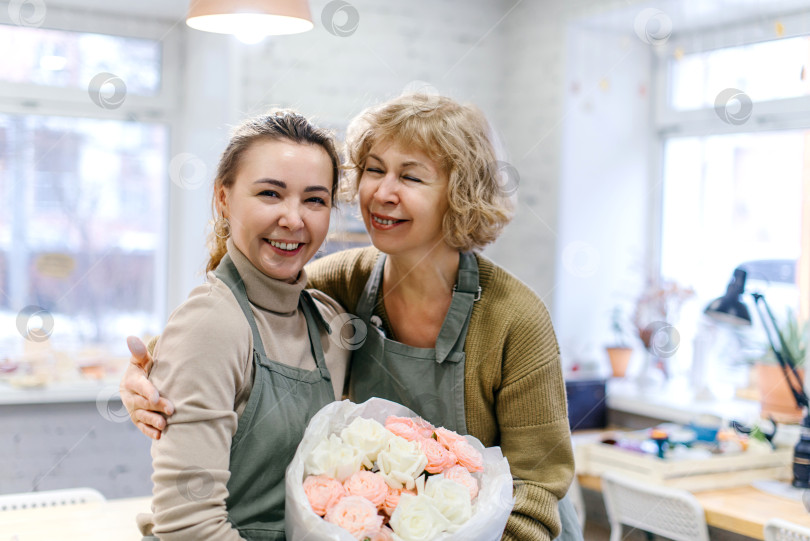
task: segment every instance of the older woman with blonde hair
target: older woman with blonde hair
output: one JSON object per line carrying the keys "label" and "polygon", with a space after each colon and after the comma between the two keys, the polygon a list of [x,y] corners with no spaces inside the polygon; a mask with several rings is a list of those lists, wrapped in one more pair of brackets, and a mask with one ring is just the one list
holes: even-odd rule
{"label": "older woman with blonde hair", "polygon": [[[344,191],[356,199],[373,247],[344,251],[321,258],[307,267],[310,286],[325,292],[358,318],[348,347],[353,348],[347,394],[356,403],[376,396],[404,404],[432,423],[477,437],[485,446],[499,445],[508,459],[514,478],[515,505],[502,539],[541,540],[556,538],[562,528],[558,506],[573,479],[574,467],[559,349],[546,306],[531,289],[478,252],[496,239],[513,214],[509,191],[501,177],[489,124],[477,108],[440,96],[404,95],[363,111],[350,124],[347,136],[348,176]],[[147,409],[166,411],[165,400],[137,410],[135,393],[143,406],[156,391],[145,383],[136,357],[124,380],[124,399],[135,423],[147,434],[156,436],[166,420]],[[566,499],[562,509],[565,539],[581,539],[572,507]]]}

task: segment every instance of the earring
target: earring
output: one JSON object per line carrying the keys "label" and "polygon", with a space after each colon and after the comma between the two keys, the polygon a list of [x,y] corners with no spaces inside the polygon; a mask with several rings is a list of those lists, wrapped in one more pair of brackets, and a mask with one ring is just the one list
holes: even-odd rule
{"label": "earring", "polygon": [[228,219],[223,217],[219,217],[216,221],[214,225],[214,233],[217,238],[224,239],[230,237],[230,225]]}

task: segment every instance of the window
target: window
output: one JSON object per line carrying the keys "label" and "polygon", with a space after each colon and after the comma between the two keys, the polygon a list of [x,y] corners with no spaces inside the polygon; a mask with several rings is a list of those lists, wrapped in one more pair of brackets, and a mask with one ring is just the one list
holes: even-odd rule
{"label": "window", "polygon": [[113,73],[126,82],[128,92],[139,95],[154,96],[160,91],[161,73],[161,43],[155,40],[91,33],[3,25],[0,34],[0,50],[18,52],[13,55],[4,55],[0,77],[4,81],[59,87],[87,88],[87,82],[100,73]]}
{"label": "window", "polygon": [[[142,24],[144,36],[116,35],[64,29],[27,28],[0,24],[0,48],[21,53],[0,57],[0,294],[0,361],[18,365],[13,376],[20,385],[38,385],[77,380],[84,373],[95,377],[116,376],[101,369],[80,371],[81,365],[92,365],[125,354],[126,335],[157,333],[165,321],[168,202],[172,79],[166,60],[175,56],[174,38],[158,25]],[[99,19],[98,27],[113,33],[117,24]]]}
{"label": "window", "polygon": [[[663,143],[660,266],[661,275],[694,287],[697,298],[683,314],[678,326],[681,335],[680,366],[687,369],[692,351],[692,343],[704,306],[723,293],[734,268],[746,261],[766,259],[787,259],[799,261],[810,239],[802,229],[802,206],[810,197],[807,186],[810,167],[810,72],[810,37],[801,36],[668,56],[657,68],[664,84],[658,93],[659,110],[658,123]],[[798,288],[759,281],[752,275],[748,290],[759,289],[765,293],[778,318],[788,309],[799,309]],[[748,334],[752,341],[764,348],[765,336],[748,294],[745,299],[756,321]],[[728,361],[741,361],[747,353],[736,350],[725,352]],[[672,43],[670,52],[684,50],[684,44]]]}
{"label": "window", "polygon": [[670,60],[667,65],[671,71],[671,87],[669,98],[671,108],[681,111],[715,106],[716,97],[726,88],[740,88],[753,102],[790,98],[810,95],[810,74],[806,73],[810,66],[810,37],[804,36],[685,54],[679,59]]}

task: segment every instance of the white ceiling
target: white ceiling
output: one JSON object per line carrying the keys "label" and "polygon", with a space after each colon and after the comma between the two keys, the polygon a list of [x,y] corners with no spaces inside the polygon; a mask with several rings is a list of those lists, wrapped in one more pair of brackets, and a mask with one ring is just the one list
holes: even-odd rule
{"label": "white ceiling", "polygon": [[[647,2],[633,2],[622,10],[616,10],[589,19],[588,23],[617,30],[627,28],[627,24],[644,7],[653,7],[661,10],[671,19],[674,30],[691,30],[720,26],[737,22],[754,21],[759,19],[810,10],[810,1],[806,0],[651,0]],[[49,0],[48,5],[84,10],[109,12],[130,15],[156,16],[165,19],[177,20],[185,17],[189,0]]]}

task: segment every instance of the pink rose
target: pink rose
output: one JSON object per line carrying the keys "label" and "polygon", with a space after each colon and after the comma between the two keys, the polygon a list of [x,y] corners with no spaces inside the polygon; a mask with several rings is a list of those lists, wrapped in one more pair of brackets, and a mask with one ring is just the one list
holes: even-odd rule
{"label": "pink rose", "polygon": [[441,444],[437,441],[432,439],[423,439],[421,442],[422,450],[427,458],[428,463],[424,470],[434,475],[440,473],[446,469],[455,466],[457,459],[453,452],[449,451]]}
{"label": "pink rose", "polygon": [[415,424],[413,419],[409,417],[401,417],[392,415],[387,417],[384,424],[386,425],[393,423],[400,423],[415,427]]}
{"label": "pink rose", "polygon": [[380,530],[377,535],[371,538],[370,537],[371,541],[394,541],[394,536],[393,538],[394,532],[389,527],[383,526]]}
{"label": "pink rose", "polygon": [[388,494],[389,488],[383,477],[378,474],[368,471],[362,470],[355,473],[344,482],[343,487],[348,495],[355,496],[360,496],[368,500],[378,508],[382,507],[384,500]]}
{"label": "pink rose", "polygon": [[367,538],[372,538],[378,534],[382,525],[383,517],[377,513],[377,509],[371,502],[360,496],[346,496],[327,510],[325,520],[346,530],[354,537],[359,540]]}
{"label": "pink rose", "polygon": [[333,478],[323,475],[309,476],[304,480],[303,485],[304,490],[314,512],[320,516],[324,516],[329,508],[346,495],[345,491],[342,484]]}
{"label": "pink rose", "polygon": [[445,478],[453,481],[465,486],[469,489],[471,500],[472,500],[477,496],[479,489],[477,480],[474,478],[464,466],[457,465],[448,469],[443,472]]}
{"label": "pink rose", "polygon": [[483,471],[483,456],[465,440],[463,441],[457,441],[453,443],[450,449],[456,456],[459,464],[464,467],[470,472],[479,472]]}
{"label": "pink rose", "polygon": [[417,427],[412,419],[401,417],[390,416],[386,419],[385,428],[394,434],[403,438],[409,441],[417,441],[421,438],[421,434],[418,427]]}
{"label": "pink rose", "polygon": [[421,438],[432,438],[435,428],[432,424],[421,418],[417,418],[412,421],[415,427],[419,431]]}
{"label": "pink rose", "polygon": [[435,433],[436,440],[446,448],[449,449],[452,447],[452,444],[458,441],[466,442],[465,438],[453,431],[441,427],[435,429],[434,433]]}
{"label": "pink rose", "polygon": [[390,517],[396,508],[403,493],[416,495],[416,490],[409,490],[401,488],[393,488],[389,487],[388,493],[383,503],[382,510]]}

